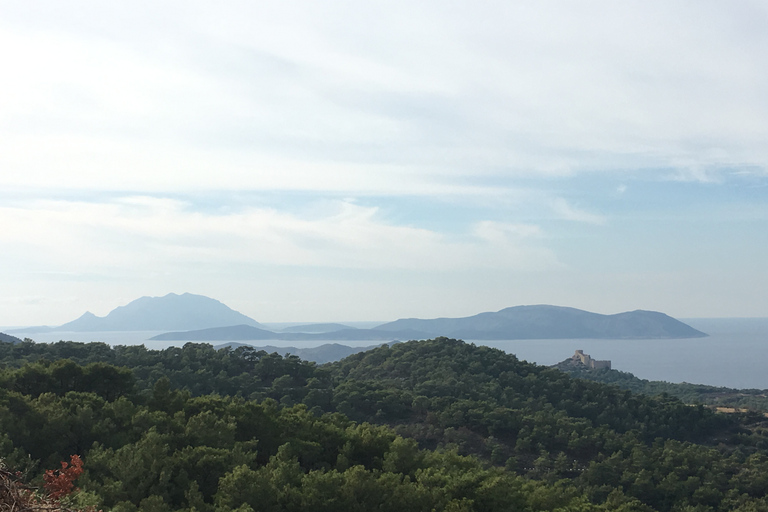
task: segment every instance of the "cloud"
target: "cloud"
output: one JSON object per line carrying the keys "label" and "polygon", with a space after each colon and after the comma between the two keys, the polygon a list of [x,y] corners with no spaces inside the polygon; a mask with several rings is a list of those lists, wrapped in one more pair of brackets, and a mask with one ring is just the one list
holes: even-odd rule
{"label": "cloud", "polygon": [[553,198],[550,204],[553,211],[557,214],[559,218],[570,221],[587,223],[591,224],[602,225],[606,223],[606,219],[604,216],[587,212],[574,207],[568,203],[568,201],[563,198]]}
{"label": "cloud", "polygon": [[715,167],[704,167],[692,162],[685,165],[679,165],[669,177],[670,181],[707,183],[717,183],[722,182],[725,177],[723,170]]}
{"label": "cloud", "polygon": [[16,256],[15,266],[29,272],[129,274],[156,273],[182,265],[222,269],[231,264],[250,266],[260,265],[350,269],[412,270],[430,272],[461,271],[477,267],[487,268],[540,270],[558,264],[554,255],[539,243],[531,240],[541,235],[537,226],[481,222],[465,235],[449,235],[423,228],[388,223],[376,207],[361,206],[349,201],[332,201],[324,211],[301,215],[271,208],[246,207],[235,211],[198,212],[184,201],[159,197],[130,196],[99,203],[50,200],[0,207],[0,223],[10,227],[3,235],[11,249],[3,257],[7,260]]}
{"label": "cloud", "polygon": [[481,221],[476,224],[474,228],[474,234],[481,239],[491,242],[495,242],[508,241],[510,238],[520,240],[533,237],[538,238],[544,236],[539,225],[502,223],[490,221]]}
{"label": "cloud", "polygon": [[94,3],[77,12],[46,2],[34,12],[22,4],[1,7],[0,44],[14,50],[5,61],[5,73],[15,79],[0,83],[0,151],[3,167],[2,186],[136,191],[148,193],[206,189],[329,190],[359,194],[438,194],[489,176],[560,176],[583,172],[642,173],[645,169],[712,168],[768,168],[766,90],[768,37],[755,20],[765,19],[765,10],[756,4],[727,5],[683,3],[660,6],[635,1],[620,7],[605,1],[588,5],[515,3],[472,6],[394,2],[386,5],[334,2],[320,7],[310,2],[290,5],[174,3],[128,9],[120,5]]}

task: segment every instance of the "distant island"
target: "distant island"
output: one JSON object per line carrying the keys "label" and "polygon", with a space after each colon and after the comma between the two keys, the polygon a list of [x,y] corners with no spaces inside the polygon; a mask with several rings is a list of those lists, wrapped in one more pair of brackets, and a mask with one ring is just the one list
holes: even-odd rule
{"label": "distant island", "polygon": [[508,307],[497,312],[490,312],[462,318],[441,318],[429,320],[413,319],[402,319],[376,327],[377,330],[415,330],[454,338],[476,340],[551,339],[653,339],[706,337],[706,334],[661,312],[639,310],[609,315],[593,313],[573,308],[548,305]]}
{"label": "distant island", "polygon": [[[240,341],[263,340],[296,341],[385,341],[435,338],[441,336],[469,340],[564,339],[667,339],[704,337],[708,335],[662,313],[641,310],[610,315],[602,315],[572,308],[546,305],[512,307],[462,318],[414,319],[403,319],[383,324],[370,329],[356,329],[338,324],[313,324],[293,327],[276,332],[250,325],[236,325],[194,330],[169,332],[155,336],[151,340],[170,341]],[[333,331],[334,326],[342,327]]]}
{"label": "distant island", "polygon": [[181,294],[170,293],[162,297],[141,297],[124,306],[117,307],[104,317],[99,317],[88,311],[77,319],[56,327],[42,326],[11,330],[10,333],[27,333],[59,331],[64,332],[134,331],[187,330],[229,326],[239,324],[254,326],[260,325],[257,321],[243,314],[233,310],[219,301],[205,296],[187,293]]}
{"label": "distant island", "polygon": [[510,307],[496,312],[486,312],[467,317],[426,319],[410,318],[401,319],[368,329],[360,329],[337,323],[314,323],[287,327],[278,332],[270,330],[252,318],[234,310],[217,300],[200,295],[171,293],[161,297],[143,297],[116,308],[103,318],[87,312],[77,319],[56,327],[36,327],[9,330],[8,334],[47,332],[161,331],[169,331],[149,339],[157,341],[246,341],[265,340],[288,341],[360,341],[383,342],[444,337],[469,340],[574,339],[666,339],[703,337],[708,335],[661,312],[639,310],[609,315],[598,314],[573,308],[548,305],[534,305]]}
{"label": "distant island", "polygon": [[284,341],[378,341],[382,342],[400,340],[423,339],[434,337],[420,331],[409,330],[391,331],[387,330],[347,328],[338,331],[322,332],[277,332],[246,325],[237,325],[225,327],[204,329],[198,330],[170,332],[154,336],[149,340],[156,341],[251,341],[261,340]]}
{"label": "distant island", "polygon": [[309,333],[317,333],[336,332],[344,330],[353,330],[354,328],[343,324],[335,323],[319,323],[317,324],[304,324],[287,327],[282,329],[280,332]]}

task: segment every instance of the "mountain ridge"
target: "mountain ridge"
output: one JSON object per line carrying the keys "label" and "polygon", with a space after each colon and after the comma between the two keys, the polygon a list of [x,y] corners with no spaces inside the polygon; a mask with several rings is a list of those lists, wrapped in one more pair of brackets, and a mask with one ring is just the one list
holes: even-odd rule
{"label": "mountain ridge", "polygon": [[489,340],[494,339],[652,339],[707,337],[707,335],[663,313],[652,311],[638,310],[610,315],[604,315],[568,307],[548,305],[511,306],[495,312],[486,312],[467,317],[426,319],[402,319],[377,326],[375,330],[395,330],[412,329],[426,332],[433,335],[467,339]]}
{"label": "mountain ridge", "polygon": [[468,317],[427,319],[409,318],[383,324],[371,329],[344,329],[333,331],[311,333],[303,332],[274,332],[263,329],[250,329],[243,325],[165,333],[155,336],[151,340],[174,341],[240,341],[263,340],[302,341],[342,341],[347,340],[366,341],[384,341],[434,338],[443,336],[468,340],[557,339],[670,339],[706,337],[704,333],[663,313],[651,311],[638,310],[610,315],[604,315],[568,307],[545,305],[508,307],[496,312],[486,312]]}

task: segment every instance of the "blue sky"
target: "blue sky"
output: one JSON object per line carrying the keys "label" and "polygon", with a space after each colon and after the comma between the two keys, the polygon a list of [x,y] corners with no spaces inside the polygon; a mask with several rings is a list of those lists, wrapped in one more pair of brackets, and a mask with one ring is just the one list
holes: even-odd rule
{"label": "blue sky", "polygon": [[677,317],[768,316],[768,66],[768,8],[764,2],[417,2],[70,2],[0,3],[0,42],[5,80],[0,83],[0,225],[5,243],[0,258],[0,325],[61,324],[89,310],[100,315],[141,296],[188,292],[209,295],[263,322],[389,320],[401,317],[464,316],[521,304],[558,304],[607,313],[638,309],[660,310]]}

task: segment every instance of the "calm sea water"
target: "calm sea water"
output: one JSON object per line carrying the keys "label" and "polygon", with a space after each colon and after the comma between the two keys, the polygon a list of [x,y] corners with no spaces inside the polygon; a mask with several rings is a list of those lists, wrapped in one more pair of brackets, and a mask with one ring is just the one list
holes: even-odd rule
{"label": "calm sea water", "polygon": [[[522,359],[544,365],[551,365],[570,357],[576,349],[581,349],[594,358],[611,360],[614,369],[630,372],[641,378],[674,382],[686,382],[740,388],[768,389],[768,318],[752,319],[685,319],[686,323],[711,335],[705,338],[670,340],[539,340],[473,341],[479,345],[491,346],[515,354]],[[87,341],[102,341],[111,345],[124,344],[145,344],[148,348],[160,349],[185,343],[146,341],[160,332],[137,332],[68,333],[60,332],[27,335],[38,342],[53,342],[61,340]],[[259,341],[255,345],[289,346],[305,348],[333,342]],[[377,343],[369,341],[341,341],[337,343],[353,346],[369,346]]]}

